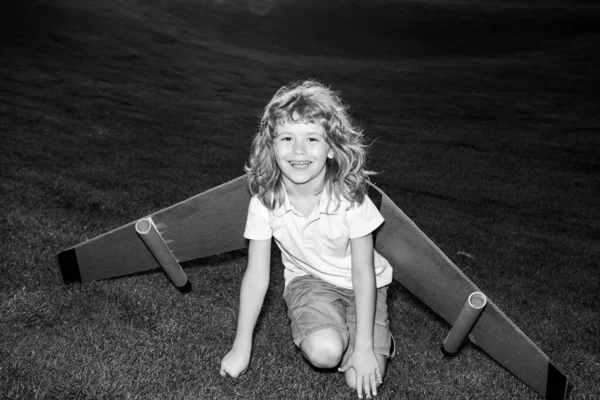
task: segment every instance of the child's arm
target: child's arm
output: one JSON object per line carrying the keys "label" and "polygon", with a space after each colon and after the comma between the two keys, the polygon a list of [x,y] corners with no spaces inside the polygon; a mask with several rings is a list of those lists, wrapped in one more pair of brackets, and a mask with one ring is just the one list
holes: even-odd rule
{"label": "child's arm", "polygon": [[271,239],[267,240],[250,240],[248,254],[248,265],[241,284],[239,312],[236,335],[232,348],[222,361],[220,372],[221,376],[229,375],[235,379],[246,371],[248,367],[251,353],[253,332],[260,312],[269,283],[270,269],[270,259]]}
{"label": "child's arm", "polygon": [[352,279],[355,296],[356,318],[356,331],[354,349],[353,353],[340,371],[345,372],[350,368],[354,369],[356,377],[356,387],[359,398],[362,398],[363,389],[368,398],[377,394],[376,389],[382,380],[380,369],[373,347],[373,338],[376,302],[376,289],[374,269],[374,254],[372,233],[360,238],[351,239],[352,271]]}

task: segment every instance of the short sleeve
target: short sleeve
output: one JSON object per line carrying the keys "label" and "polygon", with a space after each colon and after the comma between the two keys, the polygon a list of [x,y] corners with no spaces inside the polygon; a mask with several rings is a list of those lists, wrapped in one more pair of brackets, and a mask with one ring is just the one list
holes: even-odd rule
{"label": "short sleeve", "polygon": [[272,238],[273,232],[270,221],[270,212],[260,201],[256,196],[253,196],[250,202],[248,212],[246,225],[244,235],[245,239],[256,240],[266,240]]}
{"label": "short sleeve", "polygon": [[372,201],[368,196],[365,196],[363,203],[355,206],[347,212],[347,220],[349,228],[349,235],[350,239],[359,238],[369,234],[376,230],[384,221],[384,219],[381,214]]}

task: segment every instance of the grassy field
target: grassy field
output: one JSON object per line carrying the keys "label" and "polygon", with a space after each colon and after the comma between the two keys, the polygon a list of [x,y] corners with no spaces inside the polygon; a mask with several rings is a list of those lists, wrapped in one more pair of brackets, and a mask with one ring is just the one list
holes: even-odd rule
{"label": "grassy field", "polygon": [[[233,341],[240,281],[247,261],[244,250],[187,263],[184,267],[195,287],[191,294],[180,295],[161,271],[84,284],[63,285],[55,257],[57,252],[241,175],[262,108],[280,85],[312,76],[339,90],[372,142],[370,167],[380,173],[373,179],[507,315],[570,377],[569,399],[600,399],[600,163],[600,75],[600,31],[595,26],[600,10],[593,2],[429,1],[332,1],[323,6],[316,1],[251,1],[165,0],[33,0],[7,3],[0,14],[0,208],[0,399],[352,399],[340,374],[311,370],[291,341],[285,313],[282,272],[277,252],[273,254],[272,283],[255,335],[255,347],[250,371],[237,381],[219,377],[219,362]],[[449,326],[396,282],[389,290],[390,320],[399,347],[378,398],[387,399],[536,399],[540,397],[472,344],[466,344],[457,357],[447,362],[438,351]]]}

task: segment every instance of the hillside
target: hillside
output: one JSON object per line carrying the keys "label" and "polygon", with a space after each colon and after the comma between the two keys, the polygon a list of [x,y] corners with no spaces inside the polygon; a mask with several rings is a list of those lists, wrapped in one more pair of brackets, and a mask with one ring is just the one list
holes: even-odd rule
{"label": "hillside", "polygon": [[[241,175],[262,108],[280,85],[312,76],[340,91],[372,143],[370,167],[379,172],[373,179],[507,315],[569,375],[571,398],[597,398],[600,355],[600,269],[598,187],[600,183],[599,99],[600,7],[593,1],[441,1],[147,0],[32,0],[7,2],[0,13],[0,136],[4,150],[0,159],[0,255],[0,397],[49,399],[350,398],[341,378],[309,369],[289,339],[278,254],[274,254],[271,289],[256,334],[256,350],[250,372],[237,382],[218,377],[218,364],[233,339],[240,282],[247,256],[241,251],[184,264],[195,289],[189,296],[180,296],[160,271],[104,281],[64,286],[55,261],[57,252]],[[537,399],[537,395],[472,344],[465,344],[458,357],[448,362],[439,355],[439,345],[450,327],[401,286],[394,283],[389,291],[390,321],[401,353],[391,364],[379,398],[442,399],[452,398]]]}

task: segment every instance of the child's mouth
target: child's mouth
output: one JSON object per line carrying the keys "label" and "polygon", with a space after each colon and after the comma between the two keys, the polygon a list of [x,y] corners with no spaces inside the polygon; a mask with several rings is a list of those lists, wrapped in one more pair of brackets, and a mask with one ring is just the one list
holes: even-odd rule
{"label": "child's mouth", "polygon": [[291,166],[297,169],[307,169],[311,162],[307,161],[290,161]]}

